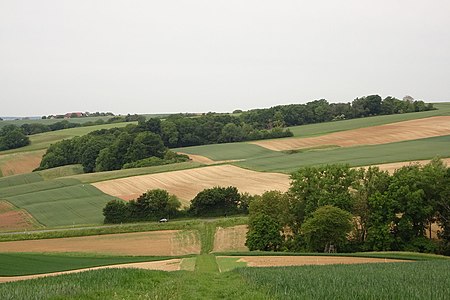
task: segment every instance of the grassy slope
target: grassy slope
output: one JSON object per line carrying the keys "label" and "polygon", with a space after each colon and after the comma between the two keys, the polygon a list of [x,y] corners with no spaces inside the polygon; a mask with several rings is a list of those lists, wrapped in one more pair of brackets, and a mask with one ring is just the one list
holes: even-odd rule
{"label": "grassy slope", "polygon": [[142,299],[375,299],[446,299],[450,293],[450,263],[428,262],[378,264],[311,266],[279,268],[241,268],[233,272],[219,273],[201,272],[170,272],[135,270],[102,270],[45,278],[29,281],[0,284],[0,296],[3,300],[14,297],[18,299],[54,299],[136,299],[137,294]]}
{"label": "grassy slope", "polygon": [[[63,226],[85,224],[100,224],[103,220],[102,210],[108,201],[116,198],[105,194],[89,184],[84,184],[77,180],[68,178],[66,179],[43,181],[41,175],[34,173],[9,177],[0,179],[0,198],[8,201],[14,205],[20,208],[26,209],[37,221],[46,226]],[[32,179],[34,182],[30,183]]]}
{"label": "grassy slope", "polygon": [[[39,174],[35,173],[30,173],[28,174],[24,174],[5,177],[0,178],[0,189],[13,186],[32,183],[42,181],[44,180]],[[1,193],[0,196],[1,198]]]}
{"label": "grassy slope", "polygon": [[113,256],[64,254],[24,253],[0,253],[0,264],[2,267],[0,270],[0,276],[15,276],[35,274],[40,274],[78,269],[116,264],[149,261],[163,260],[172,258],[174,257],[155,257],[133,256]]}
{"label": "grassy slope", "polygon": [[272,297],[283,299],[446,299],[450,293],[450,262],[432,262],[428,262],[345,265],[310,266],[296,267],[270,268],[242,268],[235,270],[256,287],[263,287],[269,290]]}
{"label": "grassy slope", "polygon": [[303,166],[338,163],[347,163],[353,166],[360,166],[385,163],[426,159],[430,159],[437,156],[442,157],[450,157],[450,136],[443,136],[424,139],[386,144],[343,148],[327,150],[301,152],[292,154],[286,154],[281,152],[275,153],[271,156],[262,157],[258,157],[240,162],[233,163],[239,166],[259,171],[264,171],[290,173]]}
{"label": "grassy slope", "polygon": [[77,165],[69,165],[58,167],[53,168],[36,172],[39,174],[46,180],[49,180],[64,177],[76,175],[81,174],[83,174],[83,167],[79,164],[75,164]]}

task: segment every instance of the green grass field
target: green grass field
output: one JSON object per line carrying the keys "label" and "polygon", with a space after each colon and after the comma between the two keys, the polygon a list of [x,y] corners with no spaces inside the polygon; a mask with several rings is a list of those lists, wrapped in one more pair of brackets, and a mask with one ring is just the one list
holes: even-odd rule
{"label": "green grass field", "polygon": [[436,157],[450,157],[450,136],[443,136],[424,139],[392,143],[388,144],[363,146],[339,148],[311,149],[306,149],[296,152],[291,153],[272,151],[253,144],[241,143],[224,144],[182,148],[176,150],[190,154],[202,155],[215,160],[244,160],[232,163],[235,165],[258,171],[290,173],[303,166],[338,163],[347,163],[353,166],[362,166],[376,164],[425,159],[430,159]]}
{"label": "green grass field", "polygon": [[30,173],[28,174],[24,174],[5,177],[0,178],[0,189],[8,187],[16,186],[17,185],[21,185],[38,182],[44,180],[39,174],[35,173]]}
{"label": "green grass field", "polygon": [[26,253],[0,253],[0,265],[2,266],[0,270],[0,276],[16,276],[48,273],[79,269],[117,264],[137,262],[164,260],[174,258],[172,257],[158,257],[136,256],[120,256],[92,255],[67,253],[63,254]]}
{"label": "green grass field", "polygon": [[341,148],[326,150],[311,151],[288,154],[280,152],[276,152],[271,156],[261,157],[257,157],[243,161],[234,163],[235,165],[258,171],[277,172],[290,173],[296,171],[299,167],[307,166],[340,163],[348,164],[352,166],[363,166],[377,164],[426,159],[431,159],[435,157],[450,157],[450,136],[443,136],[424,139],[386,144]]}
{"label": "green grass field", "polygon": [[29,281],[0,284],[0,298],[7,299],[139,299],[447,299],[450,292],[450,263],[425,261],[423,262],[375,264],[314,266],[274,268],[240,268],[235,271],[222,273],[180,271],[171,273],[167,272],[124,269],[100,270],[38,279]]}
{"label": "green grass field", "polygon": [[[37,182],[0,188],[0,199],[6,200],[17,207],[25,209],[41,224],[47,226],[64,226],[84,224],[97,224],[102,223],[103,219],[102,210],[108,201],[116,198],[105,194],[96,188],[88,184],[84,184],[75,179],[64,179],[41,181],[42,177],[33,173],[32,179]],[[18,180],[12,183],[19,183],[23,181],[22,177],[29,178],[29,174],[14,176]],[[0,184],[9,177],[0,179]],[[6,184],[12,180],[6,180]]]}
{"label": "green grass field", "polygon": [[76,165],[69,165],[58,167],[53,168],[45,170],[39,171],[37,173],[42,176],[45,180],[49,180],[64,177],[76,175],[84,173],[82,165],[78,164]]}
{"label": "green grass field", "polygon": [[299,267],[267,268],[240,268],[235,271],[241,275],[253,285],[270,291],[268,295],[281,299],[447,299],[450,294],[450,262],[428,262],[370,264],[352,265],[307,266]]}

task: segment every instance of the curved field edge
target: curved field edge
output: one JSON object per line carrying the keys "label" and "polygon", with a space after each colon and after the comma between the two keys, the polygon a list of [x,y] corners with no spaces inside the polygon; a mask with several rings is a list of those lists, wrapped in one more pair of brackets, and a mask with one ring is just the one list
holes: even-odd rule
{"label": "curved field edge", "polygon": [[437,116],[446,116],[450,115],[450,102],[444,102],[440,103],[433,103],[433,104],[437,110],[422,112],[409,113],[389,115],[377,116],[353,119],[328,122],[313,124],[294,126],[289,128],[294,135],[294,137],[307,137],[318,136],[330,133],[356,129],[400,122]]}
{"label": "curved field edge", "polygon": [[40,274],[73,270],[93,267],[140,262],[157,261],[175,258],[191,257],[189,256],[115,256],[75,253],[59,254],[37,253],[0,253],[0,264],[2,267],[0,270],[0,276],[16,276]]}

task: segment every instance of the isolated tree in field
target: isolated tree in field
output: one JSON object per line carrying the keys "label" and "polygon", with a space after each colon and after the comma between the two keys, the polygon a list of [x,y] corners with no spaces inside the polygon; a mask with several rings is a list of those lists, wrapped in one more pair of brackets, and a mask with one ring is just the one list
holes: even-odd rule
{"label": "isolated tree in field", "polygon": [[346,241],[347,235],[352,229],[352,215],[348,212],[330,205],[326,205],[319,208],[313,213],[311,217],[304,222],[301,228],[307,243],[311,251],[318,251],[322,250],[325,252],[330,252],[335,246],[334,250]]}
{"label": "isolated tree in field", "polygon": [[189,211],[196,216],[217,216],[235,214],[239,212],[240,195],[237,188],[231,186],[226,188],[222,187],[215,187],[210,189],[206,189],[198,193],[191,203]]}
{"label": "isolated tree in field", "polygon": [[263,213],[259,213],[250,219],[249,224],[249,229],[246,236],[246,245],[251,251],[255,250],[268,251],[274,251],[279,250],[283,242],[283,238],[281,234],[282,226],[274,219],[269,215]]}
{"label": "isolated tree in field", "polygon": [[103,214],[105,218],[103,223],[121,223],[127,221],[128,217],[128,210],[127,203],[121,200],[110,200],[106,205],[103,210]]}

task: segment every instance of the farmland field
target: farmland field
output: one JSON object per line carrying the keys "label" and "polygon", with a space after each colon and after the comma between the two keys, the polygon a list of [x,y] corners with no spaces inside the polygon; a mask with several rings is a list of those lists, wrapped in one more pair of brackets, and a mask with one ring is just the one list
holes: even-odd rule
{"label": "farmland field", "polygon": [[92,267],[125,263],[148,261],[163,260],[171,257],[165,256],[160,257],[156,256],[119,256],[93,255],[77,253],[54,254],[44,253],[0,253],[0,263],[3,267],[0,271],[0,276],[14,276],[36,274],[40,274],[63,271]]}
{"label": "farmland field", "polygon": [[347,147],[365,145],[371,145],[384,144],[404,141],[421,139],[438,136],[450,135],[450,116],[440,116],[434,117],[376,126],[333,133],[316,137],[304,138],[292,138],[269,140],[256,141],[252,143],[271,150],[278,151],[298,149],[334,145],[341,147]]}
{"label": "farmland field", "polygon": [[54,239],[46,239],[22,241],[0,242],[0,246],[1,252],[8,252],[15,253],[19,252],[56,253],[72,252],[81,253],[119,255],[160,256],[173,256],[189,254],[196,254],[200,253],[200,242],[196,231],[188,231],[166,230],[164,231],[156,231],[116,234],[110,234],[93,236],[77,237]]}
{"label": "farmland field", "polygon": [[45,152],[44,150],[33,151],[16,153],[6,154],[0,155],[0,176],[8,176],[26,173],[30,173],[39,166],[42,158]]}
{"label": "farmland field", "polygon": [[40,223],[46,226],[65,226],[83,224],[100,224],[103,220],[102,210],[107,202],[115,198],[105,194],[89,184],[83,184],[75,179],[63,179],[43,181],[42,177],[37,174],[32,173],[33,176],[24,175],[20,176],[7,177],[0,180],[0,186],[13,182],[9,179],[17,179],[16,182],[21,183],[29,177],[37,181],[33,183],[18,185],[0,188],[0,199],[6,200],[19,208],[25,209]]}
{"label": "farmland field", "polygon": [[243,169],[229,165],[220,165],[172,172],[149,175],[145,175],[95,183],[93,185],[104,192],[113,196],[128,200],[134,199],[149,189],[153,189],[158,188],[167,190],[169,193],[177,195],[180,199],[184,200],[184,205],[188,204],[190,200],[194,198],[196,194],[204,189],[216,186],[234,186],[238,188],[240,192],[247,192],[251,194],[259,194],[271,189],[286,191],[289,187],[289,180],[288,176],[281,174],[260,173]]}

